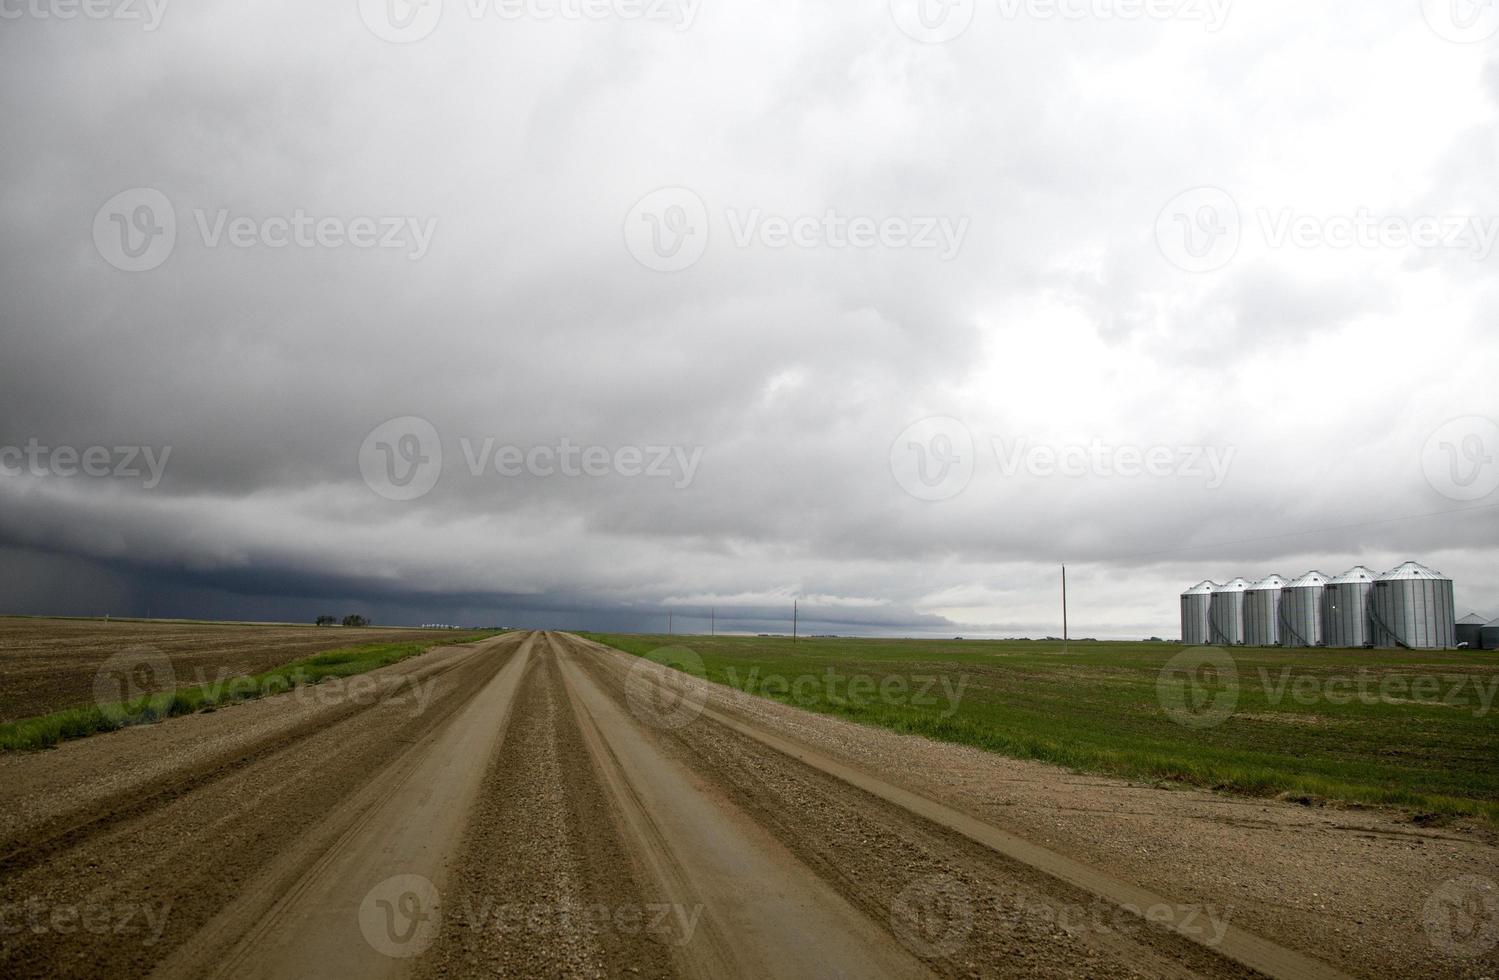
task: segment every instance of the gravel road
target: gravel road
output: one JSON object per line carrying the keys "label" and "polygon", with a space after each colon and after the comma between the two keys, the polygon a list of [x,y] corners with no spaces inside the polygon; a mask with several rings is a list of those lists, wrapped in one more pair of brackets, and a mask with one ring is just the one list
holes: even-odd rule
{"label": "gravel road", "polygon": [[1329,811],[1088,777],[861,726],[745,696],[562,633],[526,632],[432,652],[370,674],[370,683],[329,692],[302,691],[67,744],[50,752],[0,756],[0,973],[6,976],[821,977],[1497,977],[1499,849],[1481,827],[1418,828],[1376,811]]}

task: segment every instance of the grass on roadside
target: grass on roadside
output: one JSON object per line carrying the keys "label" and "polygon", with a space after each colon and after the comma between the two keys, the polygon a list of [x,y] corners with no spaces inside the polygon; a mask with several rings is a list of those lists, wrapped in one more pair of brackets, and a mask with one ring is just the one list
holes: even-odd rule
{"label": "grass on roadside", "polygon": [[149,694],[121,704],[86,705],[0,725],[0,752],[50,748],[61,742],[157,721],[285,692],[299,686],[357,675],[417,656],[438,645],[456,645],[476,642],[499,634],[491,631],[457,634],[441,643],[387,643],[362,645],[331,650],[253,675],[246,675]]}
{"label": "grass on roadside", "polygon": [[[902,640],[823,638],[655,636],[587,634],[593,639],[638,656],[668,646],[687,647],[701,657],[708,680],[801,708],[893,730],[1089,772],[1215,789],[1242,795],[1402,807],[1429,818],[1468,816],[1499,822],[1499,654],[1473,651],[1233,649],[1238,689],[1233,712],[1219,724],[1196,728],[1176,723],[1163,707],[1158,681],[1180,644],[1087,642],[1063,650],[1061,642]],[[925,704],[914,696],[916,678],[936,677]],[[1412,686],[1425,679],[1434,685],[1420,698]],[[848,686],[855,676],[869,679],[863,689]],[[821,680],[831,668],[837,683]]]}

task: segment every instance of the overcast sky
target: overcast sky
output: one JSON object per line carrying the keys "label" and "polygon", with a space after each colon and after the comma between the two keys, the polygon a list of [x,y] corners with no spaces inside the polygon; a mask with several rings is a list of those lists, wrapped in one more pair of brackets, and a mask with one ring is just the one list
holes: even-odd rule
{"label": "overcast sky", "polygon": [[784,630],[794,597],[816,632],[1036,636],[1060,632],[1059,565],[1068,563],[1073,635],[1177,637],[1177,594],[1193,582],[1422,561],[1455,579],[1459,614],[1499,615],[1499,8],[1455,0],[1357,4],[1225,0],[907,2],[659,0],[342,0],[336,3],[101,0],[87,17],[64,0],[0,0],[0,603],[7,612],[299,619],[360,609],[382,623],[454,622],[661,630],[671,609],[680,629]]}

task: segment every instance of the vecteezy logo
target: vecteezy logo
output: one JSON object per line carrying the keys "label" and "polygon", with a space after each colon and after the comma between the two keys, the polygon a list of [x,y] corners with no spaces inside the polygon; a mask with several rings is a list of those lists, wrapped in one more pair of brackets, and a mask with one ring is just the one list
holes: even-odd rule
{"label": "vecteezy logo", "polygon": [[165,195],[153,188],[134,188],[115,195],[96,212],[93,224],[93,240],[100,255],[115,268],[132,273],[149,271],[162,265],[174,251],[177,237],[177,221],[174,207]]}
{"label": "vecteezy logo", "polygon": [[365,896],[358,911],[358,922],[365,939],[373,949],[386,956],[399,959],[415,957],[426,951],[437,937],[441,922],[441,904],[439,891],[431,881],[421,875],[399,875],[385,879],[373,887]]}
{"label": "vecteezy logo", "polygon": [[1428,938],[1434,948],[1453,957],[1469,959],[1484,955],[1499,945],[1499,890],[1494,881],[1475,875],[1465,875],[1445,882],[1427,900],[1424,907],[1423,924]]}
{"label": "vecteezy logo", "polygon": [[422,497],[435,487],[442,473],[443,454],[440,436],[432,423],[417,417],[400,417],[382,423],[367,436],[360,448],[358,461],[362,477],[371,490],[388,500],[409,501]]}
{"label": "vecteezy logo", "polygon": [[139,702],[147,695],[176,689],[175,676],[170,659],[160,650],[145,645],[120,650],[108,658],[96,671],[93,687],[95,702],[105,715],[118,723],[143,721],[147,706]]}
{"label": "vecteezy logo", "polygon": [[1242,234],[1240,213],[1236,201],[1225,191],[1215,187],[1203,186],[1186,191],[1172,199],[1158,214],[1155,231],[1158,247],[1168,261],[1188,272],[1204,272],[1213,271],[1227,265],[1237,253]]}
{"label": "vecteezy logo", "polygon": [[1422,467],[1428,483],[1443,496],[1460,501],[1472,501],[1487,497],[1499,488],[1499,424],[1485,417],[1468,416],[1451,420],[1440,427],[1428,438],[1422,452]]}
{"label": "vecteezy logo", "polygon": [[673,646],[656,649],[633,663],[627,675],[625,684],[627,700],[633,714],[643,723],[662,730],[673,730],[681,728],[696,720],[705,707],[707,698],[706,671],[701,657],[694,651],[685,647]]}
{"label": "vecteezy logo", "polygon": [[976,0],[890,0],[890,13],[897,27],[910,38],[922,43],[935,44],[950,41],[962,35],[972,23]]}
{"label": "vecteezy logo", "polygon": [[903,431],[890,447],[890,467],[896,482],[910,495],[924,501],[946,500],[958,495],[967,487],[974,473],[975,453],[971,433],[961,421],[948,417],[931,417],[915,423]]}
{"label": "vecteezy logo", "polygon": [[700,196],[689,188],[669,187],[655,190],[637,202],[625,218],[624,237],[626,248],[644,267],[661,272],[679,272],[695,264],[704,254],[708,246],[709,228],[707,207]]}
{"label": "vecteezy logo", "polygon": [[1233,714],[1239,695],[1239,681],[1235,661],[1225,650],[1211,647],[1192,647],[1182,651],[1166,663],[1158,674],[1157,685],[1158,701],[1172,721],[1189,728],[1202,729],[1219,726]]}
{"label": "vecteezy logo", "polygon": [[974,913],[971,893],[962,881],[951,875],[941,874],[920,879],[903,890],[892,903],[889,919],[892,929],[898,939],[906,948],[923,959],[936,959],[953,955],[963,946],[974,926]]}
{"label": "vecteezy logo", "polygon": [[1423,13],[1430,27],[1443,39],[1457,43],[1475,43],[1489,39],[1499,32],[1499,0],[1422,0]]}
{"label": "vecteezy logo", "polygon": [[410,43],[422,40],[432,34],[440,23],[443,13],[443,0],[358,0],[360,14],[367,28],[380,39],[393,43]]}

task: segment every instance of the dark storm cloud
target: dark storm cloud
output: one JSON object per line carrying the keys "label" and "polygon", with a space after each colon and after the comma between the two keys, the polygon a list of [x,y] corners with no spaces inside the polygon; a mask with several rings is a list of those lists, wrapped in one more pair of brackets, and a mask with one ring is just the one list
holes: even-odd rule
{"label": "dark storm cloud", "polygon": [[[1499,211],[1490,193],[1493,59],[1440,40],[1413,11],[1321,14],[1287,4],[1238,10],[1217,35],[1188,24],[980,22],[950,45],[911,44],[879,5],[858,12],[783,4],[705,7],[689,32],[644,25],[474,22],[455,8],[430,38],[407,46],[380,42],[347,6],[173,4],[154,33],[106,22],[14,20],[0,34],[0,258],[0,446],[171,447],[161,486],[114,478],[0,476],[0,545],[11,547],[14,609],[300,617],[361,604],[383,622],[448,620],[655,629],[668,608],[694,623],[715,607],[725,628],[767,632],[798,595],[817,631],[1042,634],[1056,630],[1056,565],[1074,564],[1075,623],[1098,635],[1173,635],[1176,591],[1199,579],[1422,559],[1458,578],[1460,605],[1499,602],[1494,511],[1441,514],[1479,504],[1425,473],[1422,447],[1450,418],[1499,415],[1483,366],[1494,362],[1492,262],[1398,250],[1277,247],[1265,241],[1260,215]],[[692,480],[471,473],[466,456],[488,438],[499,446],[701,449]],[[955,257],[908,249],[737,245],[734,228],[747,220],[820,218],[944,218],[965,228]],[[428,250],[207,246],[215,222],[297,216],[406,221],[434,229]],[[649,191],[680,185],[702,198],[711,236],[701,260],[677,274],[645,269],[626,247],[625,215]],[[165,194],[176,210],[179,243],[159,269],[131,274],[110,267],[93,243],[94,214],[116,193],[145,186]],[[1159,211],[1181,192],[1220,187],[1238,204],[1243,240],[1227,265],[1204,273],[1174,267],[1154,236]],[[382,499],[361,478],[360,448],[379,424],[403,415],[427,419],[439,434],[444,466],[433,491],[409,503]],[[927,416],[954,416],[974,440],[972,481],[946,500],[915,500],[892,475],[890,450],[904,429]],[[1049,474],[1023,454],[1099,447],[1230,453],[1219,484],[1204,475]]]}

